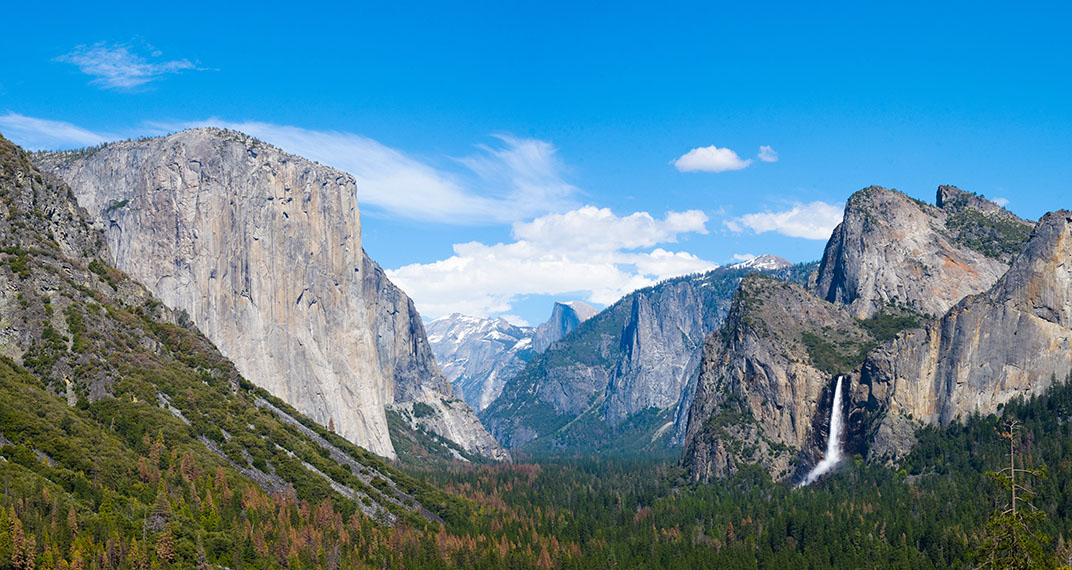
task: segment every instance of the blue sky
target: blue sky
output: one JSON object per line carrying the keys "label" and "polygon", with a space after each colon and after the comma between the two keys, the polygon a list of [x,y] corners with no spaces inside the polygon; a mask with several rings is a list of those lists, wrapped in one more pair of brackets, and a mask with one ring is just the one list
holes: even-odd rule
{"label": "blue sky", "polygon": [[0,37],[0,132],[27,147],[76,147],[101,139],[157,134],[191,125],[218,124],[241,128],[289,150],[350,171],[358,178],[366,248],[432,317],[454,310],[536,323],[549,313],[551,299],[609,302],[624,292],[672,274],[728,263],[747,254],[775,253],[794,261],[817,259],[844,198],[859,188],[878,183],[930,201],[941,183],[1008,200],[1008,207],[1026,218],[1069,206],[1071,133],[1069,11],[1060,4],[949,3],[945,5],[845,3],[817,7],[800,3],[672,4],[486,3],[258,4],[256,9],[193,2],[175,5],[77,3],[37,9],[24,2],[4,9],[10,25]]}

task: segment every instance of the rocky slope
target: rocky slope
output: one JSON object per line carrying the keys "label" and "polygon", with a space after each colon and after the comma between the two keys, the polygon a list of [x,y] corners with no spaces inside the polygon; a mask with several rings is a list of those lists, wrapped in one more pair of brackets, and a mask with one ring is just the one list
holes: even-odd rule
{"label": "rocky slope", "polygon": [[[387,523],[402,518],[410,524],[442,520],[414,501],[414,494],[434,491],[386,465],[382,460],[336,436],[248,382],[182,314],[168,309],[145,288],[109,264],[109,252],[103,234],[90,226],[88,213],[78,206],[65,183],[38,170],[24,153],[0,135],[0,342],[0,468],[12,491],[49,489],[74,511],[97,513],[101,499],[120,510],[117,515],[132,521],[152,503],[157,481],[181,497],[197,472],[229,481],[230,489],[259,501],[270,501],[270,493],[288,493],[302,500],[323,500]],[[148,527],[154,534],[169,516],[161,514]],[[186,522],[174,517],[170,522],[177,530]]]}
{"label": "rocky slope", "polygon": [[496,457],[502,451],[479,425],[469,406],[457,399],[433,360],[420,319],[407,296],[391,284],[362,250],[357,191],[352,177],[294,156],[234,131],[196,129],[161,138],[109,144],[89,152],[38,155],[37,160],[63,177],[104,233],[114,264],[144,284],[170,308],[185,312],[245,376],[323,424],[332,424],[342,436],[381,455],[395,457],[385,414],[387,407],[407,409],[418,401],[435,409],[436,417],[426,416],[425,423],[467,450]]}
{"label": "rocky slope", "polygon": [[894,190],[873,186],[854,193],[847,202],[843,221],[834,231],[825,250],[818,277],[817,294],[826,300],[846,306],[854,317],[865,318],[884,312],[906,309],[922,314],[941,315],[965,296],[985,291],[1005,272],[1011,259],[1027,239],[1032,225],[991,202],[950,186],[939,187],[937,206],[922,203]]}
{"label": "rocky slope", "polygon": [[[722,323],[740,279],[755,269],[727,267],[703,274],[673,279],[630,294],[586,322],[543,353],[532,358],[522,371],[507,382],[501,395],[480,416],[502,444],[513,449],[527,444],[530,450],[542,452],[571,452],[575,451],[614,452],[662,449],[679,441],[683,435],[704,337]],[[815,266],[798,266],[775,273],[803,282]]]}
{"label": "rocky slope", "polygon": [[1072,217],[1066,210],[1046,215],[1029,235],[1032,224],[975,195],[945,185],[938,190],[938,206],[924,205],[893,191],[873,187],[854,194],[846,207],[845,219],[830,239],[819,275],[818,298],[767,280],[749,279],[742,285],[725,328],[707,339],[682,461],[697,479],[725,476],[744,463],[759,463],[780,479],[794,477],[815,462],[827,434],[834,381],[845,374],[845,450],[878,461],[900,458],[915,444],[914,431],[922,425],[947,423],[970,414],[1001,413],[1002,405],[1014,397],[1038,394],[1072,369],[1072,278],[1067,267],[1072,266]]}
{"label": "rocky slope", "polygon": [[[862,386],[854,399],[863,424],[874,432],[869,454],[872,459],[897,457],[906,453],[914,443],[911,433],[917,425],[949,422],[972,413],[1000,413],[1002,405],[1013,397],[1040,394],[1057,378],[1065,378],[1072,369],[1072,211],[1062,210],[1043,216],[1025,248],[1005,275],[988,291],[962,300],[938,321],[904,334],[870,354],[863,368]],[[863,420],[871,416],[877,425]]]}
{"label": "rocky slope", "polygon": [[573,330],[584,321],[598,313],[597,309],[579,301],[566,303],[555,302],[550,319],[537,327],[517,327],[502,319],[485,319],[457,314],[452,314],[433,321],[427,325],[429,343],[440,367],[457,392],[476,410],[483,410],[500,394],[507,379],[517,374],[534,354],[541,352]]}
{"label": "rocky slope", "polygon": [[874,345],[874,338],[843,309],[814,296],[799,284],[782,282],[756,275],[744,278],[734,298],[733,306],[721,331],[707,336],[687,431],[683,461],[696,479],[707,480],[732,474],[743,463],[761,464],[776,479],[787,479],[816,461],[826,436],[834,380],[840,374],[847,374],[862,361],[864,352]]}

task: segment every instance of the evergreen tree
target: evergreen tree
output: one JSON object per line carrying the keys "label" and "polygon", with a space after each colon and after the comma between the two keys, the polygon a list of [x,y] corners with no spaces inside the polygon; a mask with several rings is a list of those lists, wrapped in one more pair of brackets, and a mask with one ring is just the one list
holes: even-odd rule
{"label": "evergreen tree", "polygon": [[[1013,417],[1005,422],[1006,431],[997,431],[1000,437],[1009,441],[1009,466],[995,472],[986,472],[1002,489],[1010,494],[1010,499],[1005,508],[995,511],[989,518],[981,535],[976,557],[980,567],[999,569],[1045,569],[1054,567],[1054,558],[1045,550],[1050,539],[1038,529],[1047,516],[1031,503],[1036,494],[1024,482],[1025,477],[1045,478],[1045,470],[1017,467],[1016,461],[1017,453],[1016,446],[1017,434],[1023,423]],[[1021,482],[1017,482],[1017,475],[1021,476]]]}

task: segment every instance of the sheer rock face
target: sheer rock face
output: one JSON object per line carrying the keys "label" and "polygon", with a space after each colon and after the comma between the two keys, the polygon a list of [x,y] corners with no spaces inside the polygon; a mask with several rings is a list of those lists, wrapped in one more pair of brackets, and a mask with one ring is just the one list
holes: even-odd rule
{"label": "sheer rock face", "polygon": [[[519,447],[539,438],[553,451],[620,452],[619,445],[608,438],[622,436],[620,443],[635,444],[637,449],[662,449],[682,443],[693,397],[705,337],[722,324],[741,278],[758,270],[751,267],[729,266],[705,273],[677,278],[633,292],[583,324],[544,353],[533,357],[521,372],[507,382],[500,396],[480,415],[491,431],[508,447]],[[771,275],[802,281],[810,268],[791,266],[768,271]]]}
{"label": "sheer rock face", "polygon": [[[753,275],[743,279],[723,329],[707,337],[689,418],[683,460],[695,479],[704,480],[731,475],[741,463],[759,463],[776,479],[788,479],[818,459],[826,438],[836,374],[818,369],[803,340],[805,334],[814,335],[850,354],[872,341],[844,309],[815,297],[802,286]],[[847,377],[846,389],[853,380]]]}
{"label": "sheer rock face", "polygon": [[[938,207],[921,204],[892,191],[872,187],[853,195],[846,208],[846,217],[829,242],[814,297],[797,288],[755,278],[744,279],[722,332],[708,336],[692,407],[683,462],[698,480],[731,474],[742,462],[763,465],[776,479],[798,474],[817,459],[828,429],[833,386],[838,374],[845,374],[846,453],[866,453],[871,461],[898,459],[915,445],[914,431],[923,424],[945,424],[973,413],[1001,413],[1002,405],[1014,397],[1037,395],[1072,371],[1072,211],[1049,213],[1035,226],[978,197],[947,186],[939,188]],[[939,315],[878,345],[861,327],[865,325],[884,334],[893,318],[861,323],[856,319],[905,310]],[[824,357],[833,351],[841,354],[834,360]]]}
{"label": "sheer rock face", "polygon": [[909,429],[919,423],[946,423],[970,413],[1000,413],[1000,406],[1015,396],[1028,396],[1041,393],[1050,385],[1053,378],[1064,379],[1072,369],[1072,212],[1065,210],[1047,214],[1039,223],[1026,247],[1006,274],[989,291],[964,299],[934,324],[902,334],[870,355],[863,369],[863,381],[869,388],[853,406],[878,408],[886,412],[878,421],[869,454],[872,459],[895,458],[907,452],[915,442]]}
{"label": "sheer rock face", "polygon": [[544,351],[555,342],[561,339],[578,327],[583,322],[596,315],[599,311],[588,304],[578,301],[566,303],[555,302],[550,319],[537,327],[533,333],[533,349],[538,353]]}
{"label": "sheer rock face", "polygon": [[629,318],[622,332],[620,343],[622,357],[616,364],[607,386],[603,414],[610,426],[617,425],[636,412],[651,408],[671,409],[682,404],[682,399],[692,396],[686,393],[690,379],[694,377],[698,369],[700,348],[707,333],[716,327],[715,314],[698,309],[704,305],[706,299],[696,283],[683,281],[670,287],[664,294],[656,296],[638,295],[632,299]]}
{"label": "sheer rock face", "polygon": [[817,294],[828,301],[844,305],[855,318],[867,318],[894,307],[904,307],[923,314],[940,315],[966,296],[987,290],[1007,269],[1007,265],[1030,231],[1031,223],[1020,219],[992,202],[949,186],[939,187],[937,207],[916,201],[897,191],[874,186],[857,192],[847,201],[843,222],[834,230],[825,250],[818,277]]}
{"label": "sheer rock face", "polygon": [[[115,265],[146,285],[169,307],[184,310],[244,375],[323,424],[333,423],[340,434],[380,455],[394,457],[384,407],[419,399],[453,399],[450,388],[432,359],[421,322],[408,297],[391,284],[362,250],[356,187],[350,175],[300,159],[240,133],[215,129],[195,129],[156,139],[111,144],[86,155],[43,155],[38,161],[54,170],[71,185],[80,203],[102,225]],[[501,451],[486,432],[457,442],[468,450],[492,455]],[[444,421],[446,425],[471,423],[472,411],[462,403]]]}
{"label": "sheer rock face", "polygon": [[701,291],[701,278],[677,280],[633,293],[585,323],[574,332],[531,360],[519,374],[507,382],[500,396],[482,414],[485,424],[507,447],[519,447],[540,436],[548,436],[584,413],[596,414],[602,423],[614,427],[630,415],[651,408],[673,411],[680,402],[698,365],[699,349],[707,332],[715,328],[718,315],[712,310],[699,310],[707,300]]}

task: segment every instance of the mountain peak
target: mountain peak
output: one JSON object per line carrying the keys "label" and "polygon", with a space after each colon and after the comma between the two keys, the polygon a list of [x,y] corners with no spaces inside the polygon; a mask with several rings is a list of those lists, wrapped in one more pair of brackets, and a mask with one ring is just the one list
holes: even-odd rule
{"label": "mountain peak", "polygon": [[533,341],[533,348],[538,352],[542,352],[555,342],[567,335],[583,322],[596,315],[599,311],[593,307],[580,301],[572,301],[564,303],[555,301],[550,318],[536,328]]}
{"label": "mountain peak", "polygon": [[981,210],[1006,212],[997,205],[950,186],[939,188],[940,208],[912,198],[898,191],[872,186],[853,194],[847,202],[843,221],[834,230],[826,248],[818,277],[817,294],[826,300],[846,306],[856,318],[867,318],[882,312],[907,308],[918,313],[940,315],[967,295],[986,291],[1005,271],[1012,258],[1026,241],[1031,225],[1010,214],[987,214]]}
{"label": "mountain peak", "polygon": [[761,270],[771,270],[784,269],[792,266],[793,264],[784,258],[774,255],[768,254],[764,254],[732,265],[733,268],[751,268]]}

